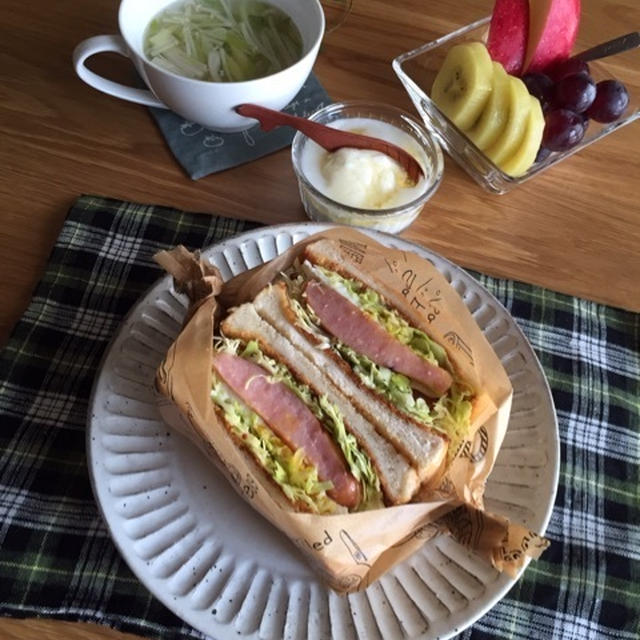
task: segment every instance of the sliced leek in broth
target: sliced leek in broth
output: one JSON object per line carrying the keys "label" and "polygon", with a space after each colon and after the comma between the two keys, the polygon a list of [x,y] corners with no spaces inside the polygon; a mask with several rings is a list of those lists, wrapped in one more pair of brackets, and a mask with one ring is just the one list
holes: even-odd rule
{"label": "sliced leek in broth", "polygon": [[159,12],[148,25],[144,38],[144,53],[151,62],[173,73],[195,79],[214,82],[232,82],[245,81],[270,75],[292,65],[301,58],[303,46],[300,33],[290,17],[282,10],[261,0],[179,0]]}

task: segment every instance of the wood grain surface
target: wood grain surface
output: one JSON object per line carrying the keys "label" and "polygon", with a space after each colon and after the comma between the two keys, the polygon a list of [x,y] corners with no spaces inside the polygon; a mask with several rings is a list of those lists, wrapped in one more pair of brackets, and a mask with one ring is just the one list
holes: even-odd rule
{"label": "wood grain surface", "polygon": [[[190,180],[176,163],[146,109],[105,95],[80,82],[72,69],[71,56],[76,43],[92,35],[117,32],[115,0],[72,1],[4,0],[0,54],[0,195],[3,203],[0,212],[0,346],[4,343],[30,299],[69,207],[80,194],[87,193],[255,220],[269,224],[305,220],[287,150],[237,168],[196,181]],[[640,312],[640,126],[637,121],[505,196],[488,195],[447,158],[443,184],[415,224],[404,234],[467,268],[538,284],[575,295]],[[353,0],[353,12],[341,27],[326,37],[314,71],[335,100],[368,99],[415,111],[391,67],[393,57],[490,13],[492,0]],[[640,6],[636,0],[585,0],[579,42],[582,49],[640,27]],[[27,640],[46,638],[111,639],[127,637],[97,626],[45,621],[0,620],[0,637]],[[640,97],[640,56],[635,52],[610,61],[614,72],[624,74],[638,104]],[[93,69],[125,82],[132,74],[127,59],[105,54],[90,61]]]}

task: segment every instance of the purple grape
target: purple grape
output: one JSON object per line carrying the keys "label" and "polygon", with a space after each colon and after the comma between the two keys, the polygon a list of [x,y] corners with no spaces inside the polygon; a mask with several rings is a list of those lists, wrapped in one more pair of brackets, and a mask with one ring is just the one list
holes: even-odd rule
{"label": "purple grape", "polygon": [[545,114],[545,127],[542,142],[542,146],[552,151],[565,151],[577,145],[583,138],[585,131],[582,116],[566,109],[555,109]]}
{"label": "purple grape", "polygon": [[585,133],[589,125],[590,120],[586,112],[585,112],[577,114],[582,118],[582,123],[585,130]]}
{"label": "purple grape", "polygon": [[551,152],[551,150],[547,148],[541,146],[536,156],[535,161],[536,163],[544,161],[544,160],[550,156]]}
{"label": "purple grape", "polygon": [[592,104],[596,96],[596,87],[595,83],[589,76],[582,74],[573,74],[565,77],[556,84],[553,102],[554,107],[567,109],[579,113],[586,111]]}
{"label": "purple grape", "polygon": [[550,106],[554,93],[554,86],[552,81],[547,75],[540,73],[531,73],[523,76],[522,79],[531,95],[535,97],[540,101],[543,111],[546,111]]}
{"label": "purple grape", "polygon": [[600,82],[596,86],[596,95],[593,102],[586,112],[587,116],[598,122],[605,123],[612,122],[619,118],[625,111],[629,103],[629,94],[624,84],[616,80],[605,80]]}
{"label": "purple grape", "polygon": [[580,74],[590,76],[590,71],[587,63],[575,58],[570,58],[558,63],[551,68],[549,74],[555,82],[559,82],[564,78],[568,76]]}

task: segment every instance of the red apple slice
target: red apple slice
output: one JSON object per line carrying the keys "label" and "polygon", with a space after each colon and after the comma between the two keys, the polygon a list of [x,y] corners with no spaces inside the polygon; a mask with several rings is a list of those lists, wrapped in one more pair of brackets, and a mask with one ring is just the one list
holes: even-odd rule
{"label": "red apple slice", "polygon": [[501,63],[505,70],[512,75],[520,75],[524,63],[529,31],[529,0],[496,0],[491,18],[487,44],[488,50],[492,59],[497,62]]}
{"label": "red apple slice", "polygon": [[580,18],[581,0],[529,0],[529,38],[524,63],[523,72],[528,73],[542,71],[570,56],[577,37]]}

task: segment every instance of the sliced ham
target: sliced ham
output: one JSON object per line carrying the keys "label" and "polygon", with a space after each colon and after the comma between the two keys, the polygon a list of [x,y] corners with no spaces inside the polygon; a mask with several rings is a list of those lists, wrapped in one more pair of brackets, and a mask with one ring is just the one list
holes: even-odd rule
{"label": "sliced ham", "polygon": [[356,507],[360,499],[360,488],[358,482],[348,470],[343,455],[336,444],[304,402],[283,383],[269,380],[269,373],[257,364],[238,356],[222,352],[213,356],[213,368],[226,384],[254,411],[258,414],[277,436],[281,438],[293,451],[303,448],[307,460],[317,468],[320,481],[331,481],[334,488],[326,493],[336,502],[348,508]]}
{"label": "sliced ham", "polygon": [[448,371],[427,361],[391,335],[374,319],[334,289],[316,280],[310,280],[306,285],[305,291],[308,303],[315,313],[326,330],[346,345],[369,358],[375,363],[407,376],[437,396],[443,395],[451,387],[452,379]]}

